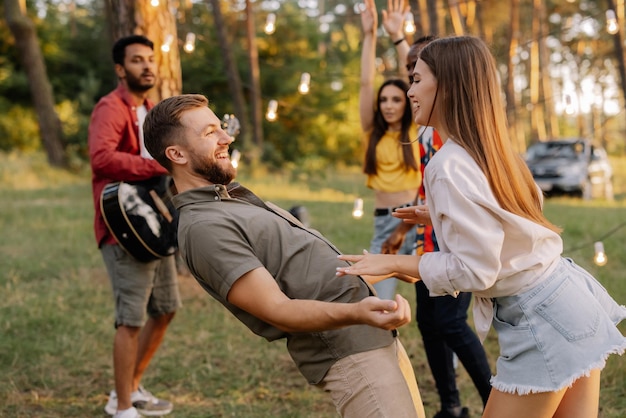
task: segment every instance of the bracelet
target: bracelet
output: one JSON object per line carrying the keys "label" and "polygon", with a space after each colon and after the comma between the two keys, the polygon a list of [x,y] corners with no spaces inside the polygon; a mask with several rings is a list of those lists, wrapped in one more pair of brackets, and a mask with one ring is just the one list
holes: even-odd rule
{"label": "bracelet", "polygon": [[405,41],[405,38],[402,38],[398,40],[393,42],[394,45],[396,46],[400,44],[404,41]]}

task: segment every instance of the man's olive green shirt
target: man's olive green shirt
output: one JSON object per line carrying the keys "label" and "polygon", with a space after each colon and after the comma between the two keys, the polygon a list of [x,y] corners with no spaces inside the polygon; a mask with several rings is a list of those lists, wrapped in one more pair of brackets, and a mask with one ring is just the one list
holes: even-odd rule
{"label": "man's olive green shirt", "polygon": [[178,235],[180,251],[190,270],[202,287],[229,310],[252,331],[270,341],[286,337],[288,351],[302,374],[312,384],[319,383],[334,362],[349,355],[388,346],[392,343],[395,333],[366,325],[356,325],[329,331],[305,333],[286,333],[229,303],[227,296],[233,284],[246,273],[263,266],[275,279],[279,287],[289,298],[315,300],[330,302],[353,303],[372,295],[372,290],[360,277],[350,276],[336,277],[336,267],[345,266],[347,262],[336,259],[340,251],[317,231],[306,228],[286,211],[264,201],[237,183],[231,183],[228,187],[217,185],[190,190],[175,196],[174,202],[179,212],[179,224]]}

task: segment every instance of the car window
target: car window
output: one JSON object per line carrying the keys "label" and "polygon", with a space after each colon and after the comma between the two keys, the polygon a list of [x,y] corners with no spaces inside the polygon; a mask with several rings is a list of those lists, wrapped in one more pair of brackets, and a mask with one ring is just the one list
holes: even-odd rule
{"label": "car window", "polygon": [[542,143],[537,143],[528,148],[526,156],[528,160],[538,159],[557,158],[571,159],[574,160],[580,158],[584,151],[584,144],[579,142],[575,143],[556,143],[544,142]]}

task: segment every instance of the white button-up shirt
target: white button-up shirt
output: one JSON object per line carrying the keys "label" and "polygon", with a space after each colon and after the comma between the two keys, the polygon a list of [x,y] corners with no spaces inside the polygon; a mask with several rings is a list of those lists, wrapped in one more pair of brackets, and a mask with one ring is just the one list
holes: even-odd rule
{"label": "white button-up shirt", "polygon": [[423,254],[418,271],[432,296],[457,295],[459,291],[474,292],[474,318],[478,336],[483,341],[490,327],[493,316],[493,306],[491,298],[518,294],[541,282],[556,266],[563,248],[562,239],[557,233],[543,226],[502,209],[492,192],[486,177],[472,157],[460,146],[449,139],[434,156],[426,167],[425,180],[426,195],[432,221],[440,251]]}

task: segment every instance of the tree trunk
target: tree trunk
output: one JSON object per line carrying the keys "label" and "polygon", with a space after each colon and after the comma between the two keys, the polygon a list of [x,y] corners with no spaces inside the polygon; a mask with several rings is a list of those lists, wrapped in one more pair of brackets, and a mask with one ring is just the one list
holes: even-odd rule
{"label": "tree trunk", "polygon": [[539,49],[539,42],[541,42],[541,30],[540,11],[542,0],[533,0],[532,33],[531,54],[530,59],[531,63],[530,74],[530,92],[532,109],[531,110],[531,122],[533,133],[533,138],[542,141],[546,140],[546,134],[543,110],[543,106],[540,102],[540,71],[541,67]]}
{"label": "tree trunk", "polygon": [[551,78],[549,69],[550,63],[550,58],[548,48],[545,41],[548,37],[546,21],[548,21],[545,2],[541,1],[538,4],[538,12],[540,24],[539,33],[539,50],[542,98],[541,102],[543,103],[542,107],[544,118],[544,123],[547,127],[547,131],[551,138],[558,138],[560,134],[558,119],[554,109],[555,104]]}
{"label": "tree trunk", "polygon": [[[620,29],[613,35],[612,35],[614,47],[615,58],[617,62],[618,69],[620,76],[620,87],[621,87],[624,100],[624,105],[626,109],[626,67],[624,59],[624,50],[622,44],[622,35],[623,21],[618,20],[618,24]],[[616,10],[616,8],[614,0],[607,0],[608,8],[616,11],[618,18],[624,15],[624,12],[622,8]]]}
{"label": "tree trunk", "polygon": [[246,7],[247,29],[249,54],[250,76],[250,85],[251,119],[253,127],[253,141],[261,151],[263,142],[262,115],[262,110],[260,82],[260,72],[258,58],[258,51],[256,41],[256,32],[254,14],[251,0],[246,0]]}
{"label": "tree trunk", "polygon": [[210,0],[213,13],[215,27],[222,57],[224,59],[230,92],[233,98],[236,115],[240,121],[241,129],[240,136],[238,137],[239,141],[245,143],[245,139],[249,136],[249,129],[250,125],[244,97],[242,84],[238,69],[229,43],[225,26],[221,11],[219,0]]}
{"label": "tree trunk", "polygon": [[465,19],[462,14],[460,8],[458,0],[448,0],[449,11],[454,31],[455,35],[459,36],[464,35],[466,31],[465,28]]}
{"label": "tree trunk", "polygon": [[509,124],[509,133],[512,143],[519,154],[525,151],[525,143],[523,130],[518,129],[517,110],[517,101],[514,84],[515,78],[515,66],[514,62],[519,45],[520,33],[520,0],[511,0],[510,20],[511,24],[508,39],[509,51],[507,65],[507,75],[505,91],[506,103],[506,111]]}
{"label": "tree trunk", "polygon": [[430,35],[439,36],[439,23],[438,25],[439,19],[438,12],[437,12],[439,4],[442,0],[426,0],[428,13],[430,31]]}
{"label": "tree trunk", "polygon": [[[168,97],[182,93],[182,74],[176,25],[176,11],[172,12],[170,1],[160,1],[158,6],[152,6],[149,1],[136,2],[135,0],[106,0],[109,23],[113,41],[125,36],[134,35],[144,35],[153,42],[158,74],[156,86],[150,92],[149,97],[156,102]],[[170,37],[169,51],[163,51],[162,47],[166,42]]]}
{"label": "tree trunk", "polygon": [[28,78],[32,99],[38,121],[42,142],[47,154],[48,161],[52,166],[67,167],[68,162],[64,151],[62,125],[59,117],[54,107],[54,99],[53,90],[48,78],[45,64],[33,22],[26,16],[25,0],[6,0],[4,3],[5,17],[15,40],[19,58]]}

